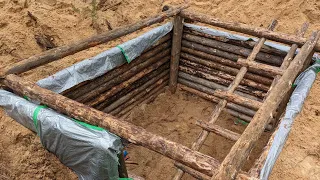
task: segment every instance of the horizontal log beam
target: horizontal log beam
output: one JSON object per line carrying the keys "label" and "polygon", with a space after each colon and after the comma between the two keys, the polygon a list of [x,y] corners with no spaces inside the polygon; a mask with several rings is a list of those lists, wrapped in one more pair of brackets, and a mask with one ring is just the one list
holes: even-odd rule
{"label": "horizontal log beam", "polygon": [[181,6],[183,7],[174,8],[170,9],[155,16],[144,20],[127,25],[116,28],[110,31],[97,35],[72,43],[68,45],[62,46],[46,51],[42,53],[20,61],[20,62],[10,65],[6,67],[0,71],[0,77],[9,74],[19,74],[25,72],[34,68],[57,60],[67,56],[100,44],[105,43],[112,40],[131,33],[135,31],[149,26],[153,24],[163,22],[166,18],[174,16],[180,12],[181,10],[186,8],[188,6]]}
{"label": "horizontal log beam", "polygon": [[285,72],[283,70],[277,67],[276,67],[269,65],[256,62],[250,61],[246,61],[245,59],[239,58],[237,62],[239,64],[243,66],[244,66],[255,69],[267,72],[274,75],[281,75]]}
{"label": "horizontal log beam", "polygon": [[[214,48],[218,49],[219,50],[237,55],[245,57],[249,56],[252,50],[250,49],[234,45],[222,42],[207,38],[190,34],[184,33],[183,35],[183,39],[200,44]],[[282,57],[277,56],[261,52],[258,52],[255,58],[257,60],[267,63],[273,64],[279,66],[281,65],[282,61]]]}
{"label": "horizontal log beam", "polygon": [[[223,52],[210,47],[204,46],[200,44],[183,40],[182,41],[182,51],[192,55],[194,55],[210,61],[216,62],[224,65],[238,69],[242,68],[241,67],[240,65],[236,63],[239,58],[243,58],[243,56],[237,56],[230,53]],[[273,75],[263,71],[258,71],[253,69],[249,69],[249,73],[247,73],[246,77],[249,78],[255,78],[254,75],[259,75],[258,77],[265,79],[264,81],[265,81],[269,82],[265,85],[270,85],[272,82]]]}
{"label": "horizontal log beam", "polygon": [[154,151],[206,174],[210,173],[219,166],[219,162],[215,159],[209,156],[193,150],[182,145],[168,140],[160,136],[151,133],[142,128],[125,121],[120,120],[114,117],[95,109],[82,104],[46,89],[42,88],[31,82],[12,74],[6,76],[3,82],[6,86],[21,94],[25,95],[31,99],[36,100],[52,108],[73,118],[78,119],[86,123],[101,127],[133,143],[147,148]]}
{"label": "horizontal log beam", "polygon": [[232,93],[228,93],[227,91],[216,90],[214,93],[214,95],[222,99],[226,99],[226,100],[237,104],[242,105],[249,108],[256,110],[257,110],[261,107],[262,103],[261,102],[246,98]]}
{"label": "horizontal log beam", "polygon": [[207,123],[207,122],[197,120],[196,125],[197,125],[206,130],[210,132],[212,132],[216,134],[224,137],[228,139],[233,141],[237,141],[240,138],[241,134],[233,132],[233,131],[223,128],[222,127],[218,125],[212,124]]}
{"label": "horizontal log beam", "polygon": [[[190,19],[191,20],[196,21],[214,26],[226,29],[227,30],[234,31],[254,36],[262,38],[264,38],[283,43],[288,44],[296,44],[300,46],[307,42],[307,39],[302,37],[287,34],[279,32],[274,32],[270,30],[264,28],[256,27],[242,23],[236,22],[220,21],[222,20],[200,13],[195,13],[189,10],[182,10],[180,14],[179,15],[186,19]],[[315,50],[320,52],[320,43],[315,44]]]}
{"label": "horizontal log beam", "polygon": [[271,90],[269,95],[254,117],[241,136],[239,140],[235,143],[219,168],[219,172],[211,179],[234,179],[242,166],[256,143],[260,137],[264,130],[264,128],[269,122],[270,116],[277,108],[286,94],[291,88],[291,84],[294,80],[298,74],[303,68],[307,61],[309,61],[313,54],[314,50],[319,38],[320,32],[314,32],[311,37],[305,45],[303,45],[299,52],[295,57],[283,75],[279,80],[276,86]]}

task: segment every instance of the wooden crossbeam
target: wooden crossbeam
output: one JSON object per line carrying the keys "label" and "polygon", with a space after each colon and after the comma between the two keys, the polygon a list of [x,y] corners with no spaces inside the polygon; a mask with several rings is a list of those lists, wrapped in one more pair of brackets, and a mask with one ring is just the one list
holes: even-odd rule
{"label": "wooden crossbeam", "polygon": [[239,139],[234,145],[231,150],[222,163],[217,174],[211,178],[212,180],[217,179],[226,180],[230,180],[235,178],[239,170],[242,166],[256,143],[260,137],[264,130],[264,127],[268,124],[270,116],[272,116],[272,114],[281,102],[286,93],[291,89],[292,83],[298,74],[304,67],[303,65],[313,56],[314,48],[318,41],[320,34],[319,32],[313,32],[312,35],[306,44],[302,46],[299,53],[295,57],[283,75],[279,80],[276,86],[273,88],[263,104],[256,114]]}
{"label": "wooden crossbeam", "polygon": [[239,58],[237,62],[239,64],[243,66],[244,66],[258,70],[265,71],[271,74],[276,75],[280,75],[280,76],[282,75],[284,71],[281,69],[280,68],[269,65],[256,62],[248,61],[244,60],[246,59]]}
{"label": "wooden crossbeam", "polygon": [[216,134],[224,137],[233,141],[237,141],[240,138],[241,134],[233,132],[233,131],[223,128],[222,127],[218,125],[212,124],[207,123],[207,122],[197,120],[196,125],[197,125],[210,132],[212,132]]}
{"label": "wooden crossbeam", "polygon": [[[227,92],[229,93],[233,93],[240,83],[247,71],[247,67],[242,67],[237,75],[233,81],[229,86]],[[209,121],[209,124],[214,124],[218,119],[218,118],[223,110],[226,106],[227,104],[227,100],[221,100],[216,106]],[[209,134],[209,132],[205,130],[203,130],[196,140],[192,145],[191,149],[194,150],[198,151],[202,145]],[[249,61],[253,61],[258,53],[262,47],[266,39],[265,38],[261,38],[257,43],[250,54],[247,59]],[[178,171],[173,179],[176,180],[182,179],[181,178],[184,172],[183,171],[178,169]],[[278,22],[275,20],[273,20],[268,29],[273,30]]]}

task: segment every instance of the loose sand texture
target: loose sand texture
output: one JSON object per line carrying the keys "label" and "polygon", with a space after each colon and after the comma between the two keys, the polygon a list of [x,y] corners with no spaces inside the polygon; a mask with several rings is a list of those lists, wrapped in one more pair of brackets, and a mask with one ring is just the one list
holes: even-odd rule
{"label": "loose sand texture", "polygon": [[[0,66],[4,66],[39,53],[45,50],[38,45],[35,38],[44,35],[56,45],[61,46],[108,30],[108,22],[113,27],[118,27],[147,17],[159,13],[164,5],[168,4],[175,5],[186,3],[182,0],[151,0],[147,1],[139,0],[107,0],[102,3],[98,0],[0,0]],[[293,34],[305,22],[309,22],[310,26],[307,35],[312,31],[320,28],[320,2],[316,0],[301,1],[297,0],[215,0],[211,1],[205,0],[190,1],[191,9],[226,20],[236,21],[258,26],[266,27],[274,18],[280,20],[276,31]],[[77,179],[76,175],[66,167],[61,164],[55,156],[44,149],[36,135],[20,125],[10,118],[1,110],[0,133],[0,179]],[[320,104],[318,96],[320,84],[320,79],[318,77],[305,104],[302,112],[296,120],[291,132],[287,143],[272,173],[271,179],[320,179],[320,140],[320,120],[319,116]],[[180,92],[176,95],[172,96],[166,93],[158,97],[153,103],[137,107],[129,120],[151,131],[183,144],[189,146],[198,133],[200,129],[195,126],[193,120],[208,118],[213,107],[211,103]],[[138,162],[141,167],[130,165],[129,169],[150,179],[165,179],[172,176],[175,171],[170,160],[145,149],[140,152],[138,147],[129,147],[129,154],[133,160]],[[24,73],[25,77],[34,82],[83,59],[87,58],[134,37],[151,28],[147,28],[109,43],[98,46]],[[220,137],[210,137],[201,151],[220,160],[226,152],[211,146],[215,144],[230,148],[231,144],[223,143]],[[174,103],[167,105],[170,107],[177,106],[177,112],[172,112],[166,107],[160,109],[155,105],[165,100],[160,97],[166,97],[182,104],[181,107]],[[182,107],[188,107],[190,113],[186,113]],[[229,116],[223,115],[222,119],[231,120]],[[162,113],[153,114],[152,108]],[[189,108],[193,102],[198,105],[193,108]],[[174,124],[174,119],[181,123]],[[144,117],[151,120],[142,121]],[[163,163],[168,166],[159,166]]]}

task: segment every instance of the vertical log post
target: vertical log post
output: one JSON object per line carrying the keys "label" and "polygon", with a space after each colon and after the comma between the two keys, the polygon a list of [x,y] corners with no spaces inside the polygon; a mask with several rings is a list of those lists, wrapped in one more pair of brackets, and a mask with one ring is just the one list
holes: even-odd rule
{"label": "vertical log post", "polygon": [[183,18],[180,16],[176,15],[173,22],[174,26],[173,28],[172,47],[171,55],[170,70],[169,88],[171,92],[171,93],[175,93],[177,87],[178,69],[180,56],[181,48],[181,44],[183,28]]}

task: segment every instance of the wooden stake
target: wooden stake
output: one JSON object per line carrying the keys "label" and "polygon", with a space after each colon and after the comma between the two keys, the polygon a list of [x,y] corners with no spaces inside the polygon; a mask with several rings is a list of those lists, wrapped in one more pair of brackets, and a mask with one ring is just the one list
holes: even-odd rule
{"label": "wooden stake", "polygon": [[215,159],[207,155],[192,150],[180,144],[168,140],[160,136],[151,133],[142,128],[116,118],[100,111],[77,102],[55,93],[49,90],[42,88],[31,82],[12,74],[6,76],[3,82],[8,87],[34,100],[36,100],[56,110],[69,116],[80,120],[86,123],[101,127],[121,137],[126,139],[130,142],[147,148],[154,151],[206,174],[215,169],[219,166],[219,162]]}
{"label": "wooden stake", "polygon": [[305,63],[315,47],[319,38],[319,32],[314,32],[311,37],[309,41],[304,45],[302,47],[298,55],[294,59],[285,72],[275,87],[271,91],[269,95],[266,99],[264,103],[258,111],[239,139],[232,148],[231,150],[224,160],[219,169],[219,172],[211,179],[231,179],[235,178],[238,171],[242,166],[245,160],[260,137],[264,129],[267,124],[270,117],[274,111],[278,106],[287,92],[290,90],[292,83],[297,75],[304,67],[300,65],[305,64]]}
{"label": "wooden stake", "polygon": [[178,70],[180,55],[181,48],[181,44],[183,28],[183,17],[176,15],[173,22],[174,27],[173,31],[172,44],[171,58],[170,67],[170,71],[169,88],[171,92],[171,93],[175,93],[177,84]]}
{"label": "wooden stake", "polygon": [[131,33],[135,31],[151,25],[157,23],[164,21],[168,17],[174,16],[179,13],[183,9],[189,6],[181,6],[183,7],[173,8],[167,11],[161,13],[153,17],[134,23],[114,29],[110,31],[97,35],[91,37],[71,44],[51,49],[42,53],[23,60],[17,63],[10,65],[6,67],[0,71],[0,78],[7,74],[17,74],[25,72],[34,68],[57,60],[67,56],[100,44],[105,43],[112,40]]}

